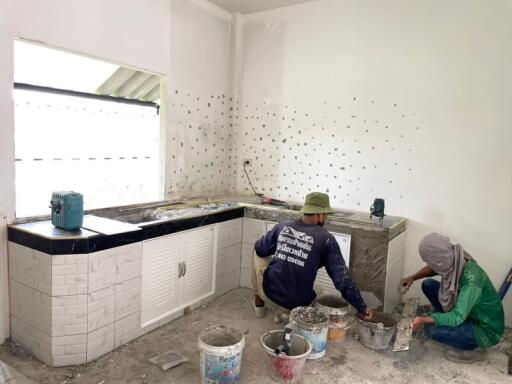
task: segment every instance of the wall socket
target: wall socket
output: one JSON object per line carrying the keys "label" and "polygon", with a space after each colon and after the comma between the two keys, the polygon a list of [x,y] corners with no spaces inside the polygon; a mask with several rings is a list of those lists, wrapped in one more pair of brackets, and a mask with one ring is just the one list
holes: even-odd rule
{"label": "wall socket", "polygon": [[243,165],[246,166],[251,166],[252,164],[252,163],[251,159],[244,159],[243,161]]}

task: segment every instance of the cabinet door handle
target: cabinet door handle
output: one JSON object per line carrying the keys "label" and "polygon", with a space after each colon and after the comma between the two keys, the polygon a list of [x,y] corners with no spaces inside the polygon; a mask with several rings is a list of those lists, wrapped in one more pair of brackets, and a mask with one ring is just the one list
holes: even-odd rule
{"label": "cabinet door handle", "polygon": [[184,271],[183,272],[183,277],[185,276],[187,271],[187,267],[185,262],[183,262]]}
{"label": "cabinet door handle", "polygon": [[181,278],[182,276],[182,263],[180,263],[182,262],[178,263],[178,278]]}

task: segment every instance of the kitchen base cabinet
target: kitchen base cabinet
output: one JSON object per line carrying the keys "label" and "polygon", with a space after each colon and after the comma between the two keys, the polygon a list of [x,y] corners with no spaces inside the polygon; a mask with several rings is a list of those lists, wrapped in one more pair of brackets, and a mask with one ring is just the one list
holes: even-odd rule
{"label": "kitchen base cabinet", "polygon": [[142,275],[141,322],[143,327],[160,320],[196,302],[214,294],[213,276],[215,276],[214,265],[215,244],[214,225],[144,241],[143,246]]}

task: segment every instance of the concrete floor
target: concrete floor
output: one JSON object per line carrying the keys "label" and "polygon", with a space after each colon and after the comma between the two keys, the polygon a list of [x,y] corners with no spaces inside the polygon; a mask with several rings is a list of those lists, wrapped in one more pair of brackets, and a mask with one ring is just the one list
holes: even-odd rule
{"label": "concrete floor", "polygon": [[[197,342],[198,332],[209,325],[218,324],[230,324],[246,333],[246,345],[243,356],[242,383],[272,383],[266,365],[266,357],[259,343],[260,336],[268,330],[279,328],[272,321],[272,315],[260,320],[254,317],[252,307],[252,291],[245,289],[237,289],[223,296],[206,306],[132,342],[88,365],[73,367],[51,369],[34,359],[24,360],[11,354],[8,342],[0,347],[0,360],[5,361],[38,383],[54,384],[166,383],[200,383]],[[512,383],[512,376],[506,375],[507,356],[504,352],[511,347],[512,336],[509,329],[505,342],[490,350],[488,361],[467,365],[460,365],[444,360],[443,347],[431,341],[416,337],[411,352],[395,354],[391,352],[378,353],[368,350],[350,336],[343,343],[329,345],[327,355],[321,360],[307,362],[302,382],[307,384],[334,383],[410,383],[421,384],[442,382],[462,384],[467,383]],[[174,350],[189,358],[190,362],[166,372],[148,362],[149,358],[169,350]]]}

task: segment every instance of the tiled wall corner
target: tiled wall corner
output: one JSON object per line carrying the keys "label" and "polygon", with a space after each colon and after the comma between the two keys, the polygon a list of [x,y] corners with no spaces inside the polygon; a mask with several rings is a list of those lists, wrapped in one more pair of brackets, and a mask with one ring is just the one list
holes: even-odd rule
{"label": "tiled wall corner", "polygon": [[76,295],[74,296],[64,296],[52,297],[52,303],[51,307],[52,311],[52,330],[49,334],[53,336],[68,336],[87,333],[87,320],[88,316],[87,309],[87,295]]}
{"label": "tiled wall corner", "polygon": [[90,362],[101,356],[102,356],[110,352],[114,349],[115,331],[114,322],[104,327],[98,329],[92,332],[87,335],[87,362]]}
{"label": "tiled wall corner", "polygon": [[265,221],[256,219],[244,218],[243,221],[243,236],[241,261],[240,284],[241,287],[252,288],[251,275],[252,277],[252,261],[254,246],[255,242],[261,238],[264,234],[266,229]]}
{"label": "tiled wall corner", "polygon": [[115,286],[100,290],[87,294],[87,326],[86,333],[90,333],[96,330],[114,322],[115,320]]}
{"label": "tiled wall corner", "polygon": [[115,284],[116,272],[116,248],[106,250],[92,253],[89,254],[88,285],[88,291],[89,293],[98,291],[106,288],[111,287]]}
{"label": "tiled wall corner", "polygon": [[237,269],[240,269],[240,258],[241,248],[240,243],[218,250],[217,257],[217,276],[219,276]]}
{"label": "tiled wall corner", "polygon": [[51,256],[33,249],[11,242],[8,243],[9,267],[9,278],[17,281],[25,285],[51,296]]}
{"label": "tiled wall corner", "polygon": [[76,255],[57,255],[51,256],[52,264],[51,274],[52,278],[52,296],[61,296],[80,295],[87,294],[88,290],[88,254],[78,254]]}
{"label": "tiled wall corner", "polygon": [[86,363],[87,334],[81,334],[79,335],[52,337],[52,365],[56,367],[82,364]]}
{"label": "tiled wall corner", "polygon": [[243,223],[243,218],[238,219],[231,220],[224,222],[218,224],[218,241],[217,245],[218,249],[222,249],[233,245],[241,243]]}
{"label": "tiled wall corner", "polygon": [[243,237],[242,242],[254,245],[255,242],[260,239],[263,235],[265,231],[265,221],[257,219],[245,218],[243,220]]}

